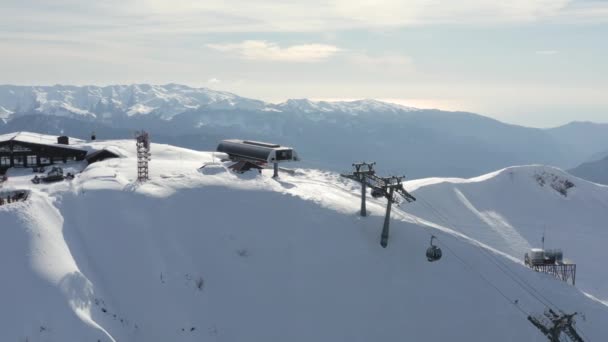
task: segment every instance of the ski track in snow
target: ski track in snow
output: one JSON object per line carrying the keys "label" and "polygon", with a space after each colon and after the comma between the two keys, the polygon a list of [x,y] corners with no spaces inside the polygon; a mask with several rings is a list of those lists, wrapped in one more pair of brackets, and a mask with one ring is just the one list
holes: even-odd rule
{"label": "ski track in snow", "polygon": [[482,212],[477,209],[460,190],[454,189],[455,193],[462,203],[482,221],[497,234],[503,238],[505,244],[509,244],[511,255],[520,255],[524,252],[530,250],[530,245],[507,221],[507,220],[495,211],[488,211]]}

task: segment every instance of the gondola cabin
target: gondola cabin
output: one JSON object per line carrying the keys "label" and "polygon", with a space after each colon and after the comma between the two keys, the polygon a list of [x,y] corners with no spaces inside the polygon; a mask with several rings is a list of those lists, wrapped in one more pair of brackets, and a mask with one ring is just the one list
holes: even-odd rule
{"label": "gondola cabin", "polygon": [[217,151],[225,153],[229,156],[231,160],[261,167],[270,163],[274,164],[274,177],[278,177],[278,164],[284,162],[299,161],[298,155],[293,148],[271,143],[247,140],[228,139],[230,140],[222,140],[217,147]]}

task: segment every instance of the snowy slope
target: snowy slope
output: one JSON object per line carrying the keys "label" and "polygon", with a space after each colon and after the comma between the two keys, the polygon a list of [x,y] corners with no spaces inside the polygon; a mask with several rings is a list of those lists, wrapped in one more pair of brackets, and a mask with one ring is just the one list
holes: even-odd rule
{"label": "snowy slope", "polygon": [[[87,144],[88,148],[110,147],[123,157],[90,165],[71,182],[32,186],[26,170],[9,170],[9,180],[1,191],[29,188],[32,192],[29,201],[0,206],[0,256],[3,281],[0,285],[0,339],[8,341],[391,341],[395,340],[456,341],[546,341],[521,312],[542,313],[544,307],[487,259],[470,239],[438,225],[395,208],[389,247],[383,250],[378,243],[384,203],[370,198],[370,217],[357,216],[359,187],[331,173],[314,170],[298,170],[295,175],[283,174],[278,182],[270,177],[270,172],[234,175],[220,165],[197,168],[214,160],[214,154],[152,144],[151,180],[143,185],[134,184],[135,170],[133,141],[110,141]],[[501,253],[488,251],[566,312],[580,311],[586,315],[576,325],[590,340],[599,341],[608,334],[608,308],[573,287],[527,269]],[[428,264],[423,253],[428,245],[429,231],[438,237],[445,253],[442,261]],[[434,186],[418,184],[417,196]],[[69,166],[76,171],[85,165],[74,164]],[[409,205],[402,208],[414,212],[416,207]]]}
{"label": "snowy slope", "polygon": [[[519,259],[532,247],[541,247],[541,238],[545,232],[545,248],[562,248],[565,258],[577,263],[577,286],[583,290],[608,302],[608,273],[597,271],[597,261],[606,258],[606,242],[608,238],[608,228],[605,224],[608,220],[608,187],[591,183],[568,174],[560,169],[542,166],[509,167],[494,173],[471,179],[429,179],[409,181],[406,187],[424,200],[407,206],[408,212],[428,220],[452,227],[477,240]],[[564,184],[568,181],[574,186],[566,190]],[[434,210],[440,211],[442,218]]]}
{"label": "snowy slope", "polygon": [[0,107],[0,121],[4,122],[8,121],[7,120],[13,112],[1,106]]}

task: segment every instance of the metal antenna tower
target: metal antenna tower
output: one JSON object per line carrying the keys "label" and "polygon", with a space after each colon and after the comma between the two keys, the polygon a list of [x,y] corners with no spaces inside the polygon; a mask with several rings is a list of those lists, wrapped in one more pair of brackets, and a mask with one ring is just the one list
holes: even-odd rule
{"label": "metal antenna tower", "polygon": [[547,337],[550,342],[560,342],[562,334],[568,337],[572,342],[585,342],[583,340],[574,327],[575,322],[574,317],[578,313],[568,314],[563,313],[558,315],[552,310],[550,309],[544,313],[545,317],[539,316],[538,317],[528,316],[528,320]]}
{"label": "metal antenna tower", "polygon": [[380,243],[382,247],[386,248],[388,244],[390,219],[390,215],[393,203],[401,203],[401,198],[411,203],[417,199],[405,190],[402,183],[404,177],[390,176],[392,177],[378,177],[375,173],[374,167],[375,163],[353,163],[354,171],[350,174],[342,174],[341,176],[358,182],[362,184],[361,203],[361,216],[366,216],[365,206],[366,188],[368,185],[372,190],[372,195],[374,198],[385,197],[388,201]]}
{"label": "metal antenna tower", "polygon": [[374,176],[375,174],[374,166],[376,163],[374,162],[370,163],[363,162],[359,163],[353,163],[352,165],[354,169],[351,174],[343,174],[340,176],[354,180],[362,184],[361,193],[361,206],[360,215],[364,217],[367,216],[366,205],[367,178],[368,176]]}
{"label": "metal antenna tower", "polygon": [[148,164],[150,160],[151,153],[150,152],[150,140],[149,135],[146,131],[142,131],[136,132],[136,138],[137,160],[137,172],[138,176],[137,180],[140,182],[146,182],[149,178],[149,171]]}

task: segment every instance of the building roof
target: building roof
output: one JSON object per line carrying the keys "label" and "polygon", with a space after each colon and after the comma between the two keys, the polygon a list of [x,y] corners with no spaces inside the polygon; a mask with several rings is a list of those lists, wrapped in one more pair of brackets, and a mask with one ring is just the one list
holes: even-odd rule
{"label": "building roof", "polygon": [[[70,145],[58,144],[57,139],[58,136],[52,135],[48,135],[36,133],[21,131],[23,132],[16,132],[4,134],[0,135],[0,142],[9,141],[14,141],[28,143],[48,145],[56,147],[73,149],[82,150],[82,148],[75,147]],[[70,137],[69,139],[70,143],[83,143],[82,140]]]}
{"label": "building roof", "polygon": [[277,144],[250,140],[230,139],[226,139],[221,141],[222,142],[228,142],[238,144],[243,144],[247,145],[256,146],[268,149],[291,149],[291,147],[283,146]]}
{"label": "building roof", "polygon": [[89,164],[106,159],[113,158],[117,158],[121,157],[117,153],[113,152],[108,149],[104,148],[104,149],[99,150],[89,153],[85,158]]}

